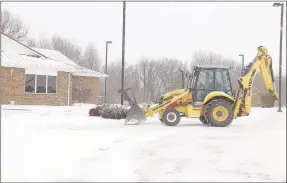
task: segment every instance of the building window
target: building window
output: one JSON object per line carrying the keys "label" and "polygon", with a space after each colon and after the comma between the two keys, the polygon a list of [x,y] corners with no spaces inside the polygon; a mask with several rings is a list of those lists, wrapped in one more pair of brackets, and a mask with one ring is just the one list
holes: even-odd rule
{"label": "building window", "polygon": [[37,87],[36,92],[39,93],[46,93],[46,83],[47,85],[46,80],[46,76],[44,75],[37,75],[37,82],[36,89]]}
{"label": "building window", "polygon": [[26,74],[25,75],[25,92],[34,93],[57,93],[57,76],[40,75]]}
{"label": "building window", "polygon": [[27,74],[25,76],[25,92],[28,92],[35,93],[35,82],[36,78],[35,80],[35,75]]}

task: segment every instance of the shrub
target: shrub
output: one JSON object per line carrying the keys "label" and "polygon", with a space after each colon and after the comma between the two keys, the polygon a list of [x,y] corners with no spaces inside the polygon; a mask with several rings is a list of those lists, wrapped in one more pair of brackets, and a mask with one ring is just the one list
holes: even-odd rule
{"label": "shrub", "polygon": [[125,119],[126,117],[127,112],[128,110],[126,106],[116,105],[108,104],[104,104],[102,110],[101,117],[109,119]]}
{"label": "shrub", "polygon": [[89,115],[92,116],[101,116],[101,115],[103,111],[103,106],[98,106],[94,108],[91,108],[89,111]]}
{"label": "shrub", "polygon": [[[125,105],[115,104],[106,104],[100,105],[94,108],[91,108],[89,112],[89,115],[92,116],[100,116],[107,119],[125,119],[128,111],[130,107],[129,104],[125,103],[123,104]],[[155,104],[148,102],[150,103],[142,103],[138,104],[141,108],[147,105],[153,105]]]}

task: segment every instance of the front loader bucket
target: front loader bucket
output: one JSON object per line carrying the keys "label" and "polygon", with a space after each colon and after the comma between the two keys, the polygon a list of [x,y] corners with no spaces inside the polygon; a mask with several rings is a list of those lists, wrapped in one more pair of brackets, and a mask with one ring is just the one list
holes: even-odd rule
{"label": "front loader bucket", "polygon": [[142,122],[146,120],[145,113],[138,105],[134,105],[128,110],[125,122],[125,124],[132,125],[140,124]]}
{"label": "front loader bucket", "polygon": [[[122,94],[125,99],[129,102],[131,108],[128,111],[126,117],[125,124],[134,125],[139,124],[144,121],[146,120],[145,114],[144,110],[140,108],[137,104],[136,100],[132,91],[129,87],[128,89],[121,90],[123,89],[118,90],[118,93]],[[127,92],[129,89],[132,93],[134,100],[131,99],[127,93]]]}

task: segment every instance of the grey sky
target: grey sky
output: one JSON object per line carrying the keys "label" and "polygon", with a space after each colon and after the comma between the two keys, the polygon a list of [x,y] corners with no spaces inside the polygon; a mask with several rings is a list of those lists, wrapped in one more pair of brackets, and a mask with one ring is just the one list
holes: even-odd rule
{"label": "grey sky", "polygon": [[[219,3],[215,2],[127,2],[126,21],[126,59],[127,63],[131,63],[136,62],[143,57],[167,57],[176,58],[186,61],[190,61],[194,51],[198,50],[213,51],[240,62],[239,53],[245,53],[245,63],[252,61],[256,54],[256,50],[258,46],[263,45],[267,47],[274,62],[274,71],[278,73],[279,51],[280,15],[280,8],[274,8],[271,2],[245,2],[223,2]],[[24,22],[28,25],[32,36],[42,35],[48,38],[55,33],[66,37],[75,39],[81,46],[85,46],[89,41],[95,44],[103,61],[105,56],[105,41],[110,40],[114,42],[109,47],[109,61],[121,60],[122,28],[122,2],[17,2],[13,3],[9,2],[2,3],[2,8],[6,8],[15,14],[19,15]],[[286,73],[286,20],[284,20],[283,55],[283,72]]]}

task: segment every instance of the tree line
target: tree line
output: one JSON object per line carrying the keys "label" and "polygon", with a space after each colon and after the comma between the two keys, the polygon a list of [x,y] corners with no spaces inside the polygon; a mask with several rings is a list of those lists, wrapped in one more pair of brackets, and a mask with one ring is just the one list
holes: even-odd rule
{"label": "tree line", "polygon": [[[230,74],[230,78],[233,90],[237,92],[239,87],[238,80],[241,74],[241,64],[227,58],[224,58],[222,55],[211,52],[199,51],[193,54],[192,59],[189,64],[181,61],[167,58],[153,59],[142,59],[137,64],[130,65],[125,68],[125,88],[131,88],[134,92],[137,102],[157,102],[161,95],[165,93],[173,90],[182,88],[182,75],[181,70],[188,75],[191,73],[193,65],[208,65],[227,66],[231,67]],[[110,75],[107,79],[107,103],[120,103],[120,98],[116,91],[121,88],[121,61],[108,64],[108,72]],[[259,72],[254,82],[252,101],[252,106],[260,106],[260,96],[267,92],[264,87],[263,81]],[[282,76],[282,105],[286,106],[286,77]],[[279,80],[278,76],[275,76],[275,83],[276,89],[278,92]],[[187,85],[188,77],[184,77],[185,88]]]}
{"label": "tree line", "polygon": [[[125,77],[124,82],[125,88],[132,88],[133,91],[138,102],[145,101],[149,101],[156,102],[162,94],[172,90],[181,88],[182,78],[182,72],[187,74],[191,72],[193,65],[222,65],[231,67],[231,72],[230,72],[233,89],[237,90],[238,83],[237,81],[241,73],[241,64],[214,52],[207,52],[202,50],[193,52],[192,59],[188,62],[184,62],[176,59],[164,58],[153,59],[147,58],[140,59],[138,63],[126,65],[124,72]],[[1,32],[19,41],[25,42],[28,46],[33,47],[57,50],[79,65],[89,69],[104,72],[105,67],[102,60],[99,59],[99,54],[95,46],[91,43],[84,48],[78,45],[71,39],[65,38],[58,35],[54,35],[49,39],[42,37],[28,37],[28,29],[19,17],[13,15],[7,10],[1,11]],[[116,91],[121,88],[121,61],[108,62],[108,72],[109,76],[107,79],[107,103],[120,103],[120,96]],[[255,107],[258,103],[257,99],[264,89],[264,84],[259,74],[255,80],[253,94],[253,104]],[[286,97],[286,76],[282,76],[282,104],[285,105]],[[104,80],[101,80],[101,96],[104,96],[104,89],[103,84]],[[277,92],[278,90],[278,76],[275,77]],[[184,77],[184,83],[186,83],[188,78]]]}

